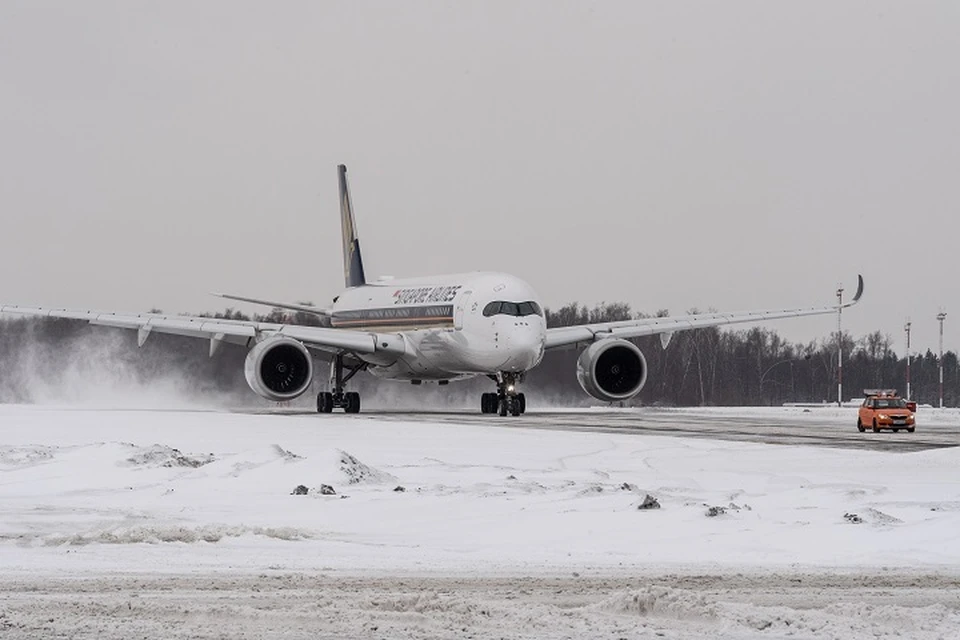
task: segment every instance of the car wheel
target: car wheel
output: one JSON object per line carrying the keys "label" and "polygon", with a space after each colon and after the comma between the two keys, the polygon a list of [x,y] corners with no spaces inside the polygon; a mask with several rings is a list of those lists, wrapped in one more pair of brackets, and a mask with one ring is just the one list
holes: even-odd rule
{"label": "car wheel", "polygon": [[915,427],[910,427],[912,428],[907,428],[907,432],[910,433],[914,433],[915,431]]}
{"label": "car wheel", "polygon": [[875,433],[879,433],[880,429],[877,423],[876,419],[874,419],[872,427],[873,432]]}
{"label": "car wheel", "polygon": [[894,428],[893,431],[894,433],[898,433],[900,429],[896,428]]}
{"label": "car wheel", "polygon": [[864,432],[865,430],[860,419],[858,417],[857,424],[857,428],[860,433]]}

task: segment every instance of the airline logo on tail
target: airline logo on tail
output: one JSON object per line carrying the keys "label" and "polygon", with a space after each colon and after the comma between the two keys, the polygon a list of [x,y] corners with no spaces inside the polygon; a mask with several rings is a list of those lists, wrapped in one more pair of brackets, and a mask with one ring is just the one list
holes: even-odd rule
{"label": "airline logo on tail", "polygon": [[348,185],[345,165],[338,165],[342,229],[345,285],[349,288],[365,285],[366,283],[362,260]]}

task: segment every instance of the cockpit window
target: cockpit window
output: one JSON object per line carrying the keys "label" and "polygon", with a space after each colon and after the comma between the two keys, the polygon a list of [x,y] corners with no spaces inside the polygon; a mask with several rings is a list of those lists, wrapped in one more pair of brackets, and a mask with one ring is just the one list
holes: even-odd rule
{"label": "cockpit window", "polygon": [[502,314],[511,316],[520,317],[531,315],[542,315],[541,307],[534,301],[519,302],[499,301],[494,301],[487,304],[482,312],[484,316],[489,317]]}
{"label": "cockpit window", "polygon": [[519,305],[518,303],[510,302],[503,302],[501,308],[500,313],[505,315],[516,316],[520,316]]}

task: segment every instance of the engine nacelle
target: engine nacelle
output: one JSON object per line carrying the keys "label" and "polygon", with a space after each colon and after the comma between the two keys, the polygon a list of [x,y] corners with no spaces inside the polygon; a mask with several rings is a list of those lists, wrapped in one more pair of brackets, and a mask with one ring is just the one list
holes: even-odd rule
{"label": "engine nacelle", "polygon": [[582,352],[577,363],[577,378],[584,391],[600,401],[618,401],[633,398],[641,391],[646,381],[648,370],[646,360],[638,347],[629,341],[618,339],[604,339],[596,342]]}
{"label": "engine nacelle", "polygon": [[310,387],[313,376],[313,360],[311,354],[302,343],[287,337],[275,336],[259,342],[251,349],[246,358],[244,370],[246,379],[251,389],[263,398],[274,401],[284,401],[293,399],[301,395]]}

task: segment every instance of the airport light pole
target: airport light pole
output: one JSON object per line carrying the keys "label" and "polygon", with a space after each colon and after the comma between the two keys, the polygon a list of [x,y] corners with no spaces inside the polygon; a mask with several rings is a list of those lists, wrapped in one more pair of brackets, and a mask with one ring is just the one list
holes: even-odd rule
{"label": "airport light pole", "polygon": [[942,311],[937,315],[937,319],[939,322],[939,407],[942,409],[944,405],[943,402],[943,324],[947,314]]}
{"label": "airport light pole", "polygon": [[837,334],[838,360],[837,368],[838,382],[838,392],[837,399],[838,407],[842,407],[842,322],[842,295],[844,290],[841,284],[836,293],[838,300],[838,330]]}
{"label": "airport light pole", "polygon": [[908,400],[912,399],[911,390],[911,377],[910,373],[911,359],[911,323],[909,319],[906,322],[904,329],[906,333],[906,397]]}

